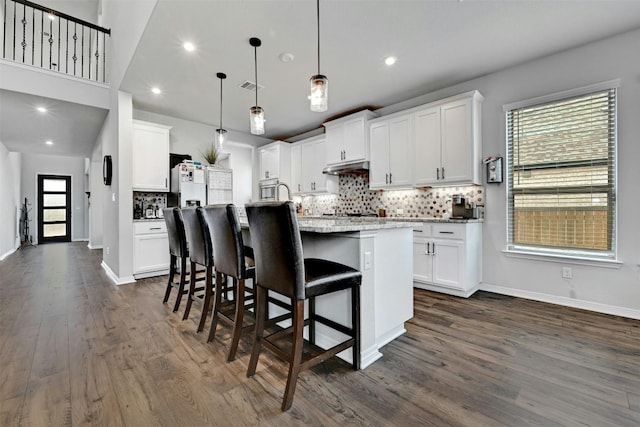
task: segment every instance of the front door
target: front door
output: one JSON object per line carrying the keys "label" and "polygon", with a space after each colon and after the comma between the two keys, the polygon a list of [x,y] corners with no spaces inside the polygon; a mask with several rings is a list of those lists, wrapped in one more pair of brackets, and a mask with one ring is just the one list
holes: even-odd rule
{"label": "front door", "polygon": [[71,176],[43,175],[38,175],[38,240],[40,244],[51,242],[71,242]]}

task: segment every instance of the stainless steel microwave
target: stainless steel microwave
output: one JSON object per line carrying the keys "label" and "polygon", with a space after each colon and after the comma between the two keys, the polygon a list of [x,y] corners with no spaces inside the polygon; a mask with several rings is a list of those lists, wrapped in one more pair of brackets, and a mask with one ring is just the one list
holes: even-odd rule
{"label": "stainless steel microwave", "polygon": [[259,183],[259,201],[275,201],[279,200],[279,194],[278,190],[279,184],[279,179],[270,179],[266,180],[261,180]]}

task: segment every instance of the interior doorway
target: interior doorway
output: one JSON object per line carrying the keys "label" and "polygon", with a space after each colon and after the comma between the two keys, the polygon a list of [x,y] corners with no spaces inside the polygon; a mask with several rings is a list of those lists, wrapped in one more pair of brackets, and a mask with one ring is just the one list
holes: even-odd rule
{"label": "interior doorway", "polygon": [[39,244],[53,242],[71,242],[71,176],[45,175],[38,175],[38,240]]}

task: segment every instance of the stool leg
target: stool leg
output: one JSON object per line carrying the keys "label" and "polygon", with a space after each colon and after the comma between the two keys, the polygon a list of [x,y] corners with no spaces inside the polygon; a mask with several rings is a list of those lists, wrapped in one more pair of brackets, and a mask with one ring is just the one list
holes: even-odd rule
{"label": "stool leg", "polygon": [[245,309],[244,304],[245,282],[244,278],[237,281],[235,287],[236,291],[235,298],[235,314],[232,335],[232,340],[227,361],[234,361],[239,341],[242,333],[244,313]]}
{"label": "stool leg", "polygon": [[204,328],[206,322],[206,318],[210,309],[211,302],[211,298],[213,293],[212,289],[213,285],[212,276],[213,271],[212,267],[206,266],[205,293],[202,310],[200,321],[198,325],[197,332],[201,332]]}
{"label": "stool leg", "polygon": [[168,281],[163,300],[163,303],[167,303],[168,300],[170,295],[171,289],[173,284],[174,276],[176,273],[176,259],[177,257],[171,253],[170,258],[170,268]]}
{"label": "stool leg", "polygon": [[308,301],[309,313],[309,342],[313,344],[315,344],[315,297],[311,297]]}
{"label": "stool leg", "polygon": [[182,320],[186,320],[188,318],[193,300],[195,294],[196,280],[196,264],[192,261],[190,264],[190,283],[188,296],[187,300],[187,304],[185,310]]}
{"label": "stool leg", "polygon": [[254,340],[250,359],[247,371],[247,377],[252,377],[255,373],[259,355],[261,351],[261,342],[263,338],[265,323],[265,316],[267,300],[267,290],[258,285],[254,285],[256,302],[255,306],[256,316],[256,320],[254,332]]}
{"label": "stool leg", "polygon": [[218,315],[221,305],[222,301],[223,277],[222,273],[216,271],[216,286],[214,294],[214,299],[212,319],[210,330],[207,340],[208,343],[214,340],[215,335],[219,316]]}
{"label": "stool leg", "polygon": [[353,348],[352,346],[353,354],[353,370],[360,370],[360,286],[353,286],[351,298],[352,302],[351,312],[352,320],[352,330],[354,341]]}
{"label": "stool leg", "polygon": [[293,338],[291,357],[287,381],[281,409],[286,411],[291,408],[299,374],[301,370],[301,365],[303,345],[304,317],[304,300],[296,300],[293,304]]}
{"label": "stool leg", "polygon": [[185,288],[186,284],[186,259],[182,256],[180,264],[180,275],[179,282],[178,293],[175,304],[173,310],[174,312],[178,311]]}

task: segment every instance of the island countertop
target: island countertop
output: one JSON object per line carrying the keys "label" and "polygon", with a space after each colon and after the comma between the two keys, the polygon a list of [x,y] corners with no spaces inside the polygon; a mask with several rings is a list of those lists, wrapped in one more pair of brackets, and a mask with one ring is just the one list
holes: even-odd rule
{"label": "island countertop", "polygon": [[[368,217],[310,217],[298,216],[298,223],[301,232],[324,233],[331,233],[352,232],[376,230],[404,228],[411,228],[422,224],[418,221],[407,221],[390,220],[386,218]],[[248,224],[247,219],[241,217],[240,221],[242,228],[248,228]]]}

